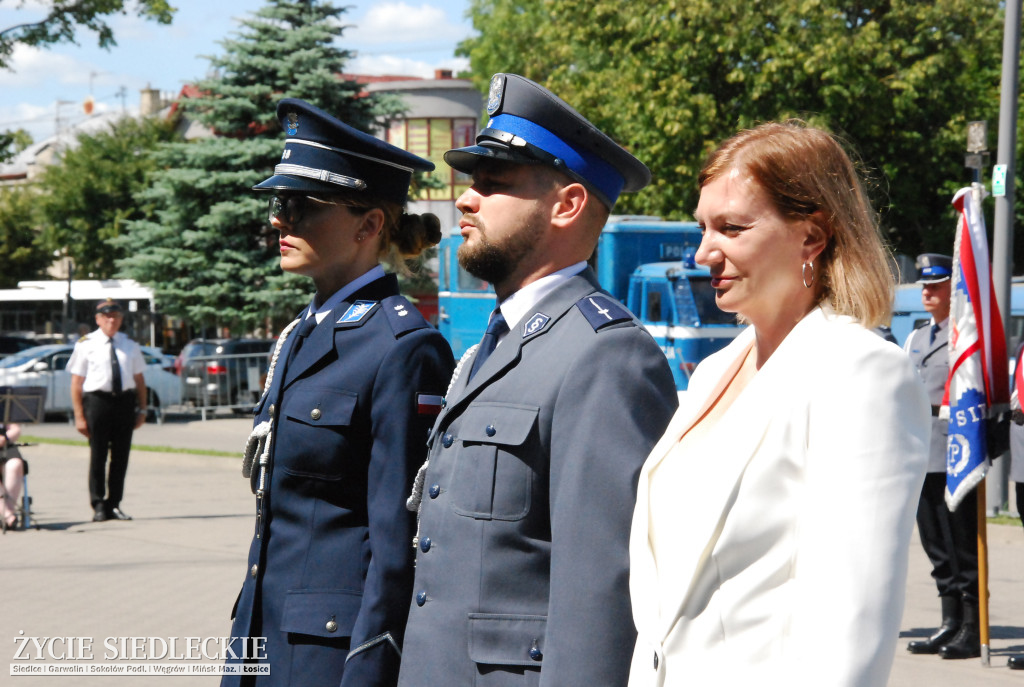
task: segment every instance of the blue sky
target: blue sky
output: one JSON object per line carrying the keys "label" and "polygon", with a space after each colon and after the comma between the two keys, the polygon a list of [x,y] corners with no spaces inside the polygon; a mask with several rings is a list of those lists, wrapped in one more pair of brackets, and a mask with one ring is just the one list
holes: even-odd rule
{"label": "blue sky", "polygon": [[[54,134],[59,114],[62,126],[85,119],[81,103],[92,93],[98,112],[119,108],[137,109],[140,89],[148,87],[177,93],[182,85],[204,76],[210,64],[203,56],[224,54],[218,42],[233,35],[239,29],[238,20],[250,15],[266,4],[266,0],[170,0],[178,10],[170,27],[128,16],[115,16],[111,22],[118,45],[108,51],[97,48],[95,34],[80,29],[77,45],[63,44],[44,50],[17,47],[9,70],[0,70],[0,130],[25,128],[37,141]],[[464,16],[470,0],[335,0],[335,4],[351,7],[343,19],[352,26],[346,30],[340,46],[356,51],[357,57],[348,64],[347,72],[370,74],[400,74],[430,77],[436,68],[464,69],[467,61],[453,56],[457,42],[472,34],[471,22]],[[0,30],[43,16],[41,0],[0,0]]]}

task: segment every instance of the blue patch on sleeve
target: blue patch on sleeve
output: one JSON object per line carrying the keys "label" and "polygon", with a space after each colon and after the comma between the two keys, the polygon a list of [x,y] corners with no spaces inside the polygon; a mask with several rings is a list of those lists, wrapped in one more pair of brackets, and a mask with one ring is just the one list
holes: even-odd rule
{"label": "blue patch on sleeve", "polygon": [[627,321],[633,321],[632,315],[627,309],[617,302],[601,294],[595,294],[584,298],[577,302],[576,306],[596,331],[606,326]]}

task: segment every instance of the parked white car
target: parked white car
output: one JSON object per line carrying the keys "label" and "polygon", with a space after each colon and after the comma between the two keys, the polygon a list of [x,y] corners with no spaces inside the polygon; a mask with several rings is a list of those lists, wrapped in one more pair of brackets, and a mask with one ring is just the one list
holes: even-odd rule
{"label": "parked white car", "polygon": [[[0,386],[30,386],[46,388],[45,413],[72,412],[70,390],[71,374],[65,369],[74,347],[68,344],[50,344],[27,349],[0,360]],[[162,420],[162,409],[181,403],[181,384],[178,376],[164,369],[165,360],[154,353],[154,349],[144,346],[143,355],[147,365],[144,374],[148,392],[148,405],[157,421]]]}

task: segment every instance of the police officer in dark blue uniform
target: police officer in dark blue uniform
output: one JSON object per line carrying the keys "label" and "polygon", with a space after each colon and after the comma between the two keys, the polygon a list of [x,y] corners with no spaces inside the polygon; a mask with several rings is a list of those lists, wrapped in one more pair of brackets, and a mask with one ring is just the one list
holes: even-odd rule
{"label": "police officer in dark blue uniform", "polygon": [[251,677],[226,676],[221,684],[382,686],[396,683],[413,576],[411,542],[416,521],[404,504],[426,450],[425,441],[454,366],[449,345],[399,292],[396,278],[380,267],[382,257],[395,266],[441,239],[437,218],[402,214],[413,170],[433,170],[433,164],[350,127],[304,101],[285,99],[279,103],[277,115],[288,136],[274,175],[254,188],[270,193],[270,224],[280,232],[280,258],[282,269],[312,278],[316,291],[309,306],[280,334],[242,466],[256,496],[255,530],[242,589],[235,607],[232,636],[251,639],[234,642],[232,651],[251,667],[270,667],[270,674]]}
{"label": "police officer in dark blue uniform", "polygon": [[949,369],[948,343],[950,332],[949,318],[951,293],[952,257],[928,252],[917,257],[918,282],[922,287],[922,305],[933,316],[928,323],[914,330],[905,343],[905,349],[915,366],[930,397],[933,415],[928,467],[917,512],[917,524],[922,544],[932,564],[932,574],[939,593],[942,619],[940,627],[927,639],[910,641],[908,651],[918,654],[940,654],[944,658],[963,658],[980,655],[976,499],[973,494],[964,499],[956,511],[951,512],[945,502],[948,419],[938,417]]}
{"label": "police officer in dark blue uniform", "polygon": [[538,685],[549,687],[611,687],[625,684],[635,641],[628,589],[628,542],[639,470],[678,405],[675,386],[665,355],[632,314],[599,286],[587,263],[619,192],[639,190],[650,181],[648,168],[548,90],[516,74],[499,74],[492,78],[488,104],[489,122],[471,147],[448,151],[444,158],[455,169],[473,175],[473,185],[457,200],[464,243],[458,251],[461,266],[493,285],[499,300],[480,346],[463,358],[431,436],[429,462],[411,502],[420,512],[416,576],[399,683],[403,687],[494,687]]}

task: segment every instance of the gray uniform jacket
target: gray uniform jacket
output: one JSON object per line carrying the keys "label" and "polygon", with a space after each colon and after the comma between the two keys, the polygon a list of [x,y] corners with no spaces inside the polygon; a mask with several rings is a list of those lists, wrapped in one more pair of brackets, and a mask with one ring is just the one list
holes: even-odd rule
{"label": "gray uniform jacket", "polygon": [[932,407],[932,423],[928,467],[928,473],[946,472],[946,460],[948,427],[949,419],[940,419],[937,414],[943,398],[949,367],[948,345],[949,329],[948,322],[937,334],[933,343],[929,344],[931,322],[914,330],[908,338],[905,348],[924,385]]}
{"label": "gray uniform jacket", "polygon": [[628,591],[628,540],[639,469],[677,407],[676,389],[665,356],[628,310],[600,289],[589,268],[549,293],[508,335],[468,383],[472,360],[466,360],[429,437],[429,461],[421,509],[414,589],[399,680],[401,687],[521,686],[612,687],[626,683],[635,636]]}

